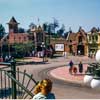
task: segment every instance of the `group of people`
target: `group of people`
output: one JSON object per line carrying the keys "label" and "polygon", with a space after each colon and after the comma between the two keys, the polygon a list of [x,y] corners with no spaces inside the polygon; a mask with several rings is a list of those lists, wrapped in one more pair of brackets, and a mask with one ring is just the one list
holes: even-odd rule
{"label": "group of people", "polygon": [[[77,73],[77,69],[74,65],[73,61],[71,60],[69,63],[70,69],[69,67],[69,72],[70,74],[75,73],[76,74]],[[81,61],[80,62],[78,65],[78,69],[79,73],[82,73],[83,71],[83,65]]]}

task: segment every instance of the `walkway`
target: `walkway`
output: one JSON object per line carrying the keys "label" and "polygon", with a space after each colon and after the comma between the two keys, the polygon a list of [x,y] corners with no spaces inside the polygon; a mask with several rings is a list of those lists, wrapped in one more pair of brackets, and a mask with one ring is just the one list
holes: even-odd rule
{"label": "walkway", "polygon": [[[55,69],[50,72],[50,75],[54,77],[55,78],[62,80],[67,81],[72,83],[83,84],[84,75],[87,68],[87,64],[82,65],[84,66],[84,70],[82,74],[81,75],[78,71],[75,75],[74,73],[72,74],[69,73],[69,66],[60,67]],[[75,65],[77,68],[78,70],[78,67],[79,66]]]}

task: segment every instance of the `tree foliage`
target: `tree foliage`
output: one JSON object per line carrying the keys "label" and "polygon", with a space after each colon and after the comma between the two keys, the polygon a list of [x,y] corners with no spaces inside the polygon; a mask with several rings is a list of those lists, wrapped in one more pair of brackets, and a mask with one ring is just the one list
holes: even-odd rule
{"label": "tree foliage", "polygon": [[15,48],[16,56],[17,57],[21,57],[19,58],[29,55],[32,51],[33,49],[34,51],[34,45],[31,41],[27,43],[22,43],[18,44],[20,43],[16,43],[12,46]]}
{"label": "tree foliage", "polygon": [[5,29],[1,23],[0,25],[0,39],[4,36],[5,32]]}
{"label": "tree foliage", "polygon": [[18,32],[21,33],[25,33],[25,29],[20,27],[19,29],[18,27]]}
{"label": "tree foliage", "polygon": [[63,23],[61,27],[57,32],[57,33],[61,38],[63,36],[65,29],[65,27]]}

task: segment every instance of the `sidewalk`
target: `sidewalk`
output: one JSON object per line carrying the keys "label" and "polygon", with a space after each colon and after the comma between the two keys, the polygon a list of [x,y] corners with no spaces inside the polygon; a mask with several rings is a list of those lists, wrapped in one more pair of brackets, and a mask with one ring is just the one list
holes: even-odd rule
{"label": "sidewalk", "polygon": [[[83,68],[84,70],[82,74],[81,75],[78,71],[75,75],[74,73],[72,74],[69,73],[69,66],[66,66],[60,67],[50,71],[50,75],[54,77],[55,78],[66,81],[67,82],[75,83],[79,84],[83,84],[83,81],[86,69],[87,69],[87,64],[83,64],[84,67]],[[77,68],[78,70],[78,65],[75,65]]]}
{"label": "sidewalk", "polygon": [[[66,61],[66,66],[62,66],[53,70],[50,71],[50,75],[55,78],[66,81],[67,82],[75,83],[78,84],[82,84],[83,86],[84,82],[83,83],[85,72],[87,68],[88,64],[86,63],[90,63],[95,62],[95,58],[92,59],[87,57],[88,56],[68,56],[65,60],[64,58],[58,59],[58,61],[65,62]],[[81,60],[83,64],[83,72],[81,75],[78,70],[78,65],[74,65],[77,67],[77,74],[76,75],[74,74],[70,74],[69,71],[69,66],[67,66],[67,64],[68,64],[71,59],[74,63],[74,64],[78,64]]]}

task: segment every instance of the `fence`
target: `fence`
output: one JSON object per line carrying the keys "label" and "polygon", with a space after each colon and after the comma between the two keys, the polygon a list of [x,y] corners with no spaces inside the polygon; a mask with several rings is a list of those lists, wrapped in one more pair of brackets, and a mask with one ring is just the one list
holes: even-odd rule
{"label": "fence", "polygon": [[33,92],[34,88],[38,82],[37,83],[33,77],[33,75],[30,75],[26,73],[26,70],[24,70],[24,72],[19,71],[19,68],[16,69],[16,62],[14,60],[8,63],[0,63],[1,68],[0,69],[0,98],[3,99],[12,99],[10,98],[15,99],[30,99],[34,96]]}

